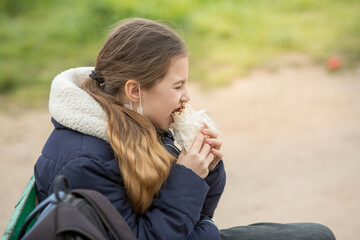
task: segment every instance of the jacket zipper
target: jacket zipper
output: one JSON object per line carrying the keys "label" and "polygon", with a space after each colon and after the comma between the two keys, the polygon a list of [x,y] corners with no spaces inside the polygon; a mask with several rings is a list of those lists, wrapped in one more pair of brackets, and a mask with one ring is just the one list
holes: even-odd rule
{"label": "jacket zipper", "polygon": [[176,146],[169,144],[165,144],[165,146],[169,146],[176,150],[176,151],[179,155],[181,152]]}

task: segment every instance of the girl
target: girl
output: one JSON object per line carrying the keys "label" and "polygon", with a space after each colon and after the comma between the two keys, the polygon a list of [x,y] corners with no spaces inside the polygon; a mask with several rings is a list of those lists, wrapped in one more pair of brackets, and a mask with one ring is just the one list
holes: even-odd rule
{"label": "girl", "polygon": [[[49,104],[50,111],[55,128],[47,141],[35,166],[35,175],[38,199],[42,201],[53,192],[53,182],[57,175],[65,175],[69,179],[72,188],[83,188],[95,190],[105,195],[114,205],[126,221],[138,239],[219,239],[220,232],[212,220],[213,215],[225,185],[225,173],[221,150],[222,143],[216,133],[205,127],[197,136],[190,150],[186,153],[176,148],[170,126],[173,121],[172,114],[191,98],[186,87],[188,76],[188,52],[186,46],[176,33],[168,27],[151,20],[141,19],[131,19],[122,23],[110,33],[97,58],[95,68],[87,67],[71,69],[59,74],[52,83]],[[235,228],[221,231],[222,238],[245,235],[256,226]],[[266,224],[258,226],[259,231],[265,231],[263,236],[266,240],[269,232],[279,228]],[[315,225],[323,235],[330,234],[325,227]],[[292,234],[299,230],[282,224],[280,229],[292,229]],[[302,225],[304,231],[308,231],[314,225]],[[290,235],[284,235],[283,239],[291,239]]]}

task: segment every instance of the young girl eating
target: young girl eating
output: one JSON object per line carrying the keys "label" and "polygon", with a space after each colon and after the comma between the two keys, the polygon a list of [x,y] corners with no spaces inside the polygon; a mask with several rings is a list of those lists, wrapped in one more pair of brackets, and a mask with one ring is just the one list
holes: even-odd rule
{"label": "young girl eating", "polygon": [[174,120],[172,115],[191,99],[187,87],[189,63],[188,51],[182,39],[170,28],[155,21],[144,19],[128,19],[116,27],[108,36],[97,57],[95,67],[79,67],[62,72],[54,79],[51,88],[49,107],[55,129],[49,137],[35,166],[35,175],[38,200],[42,201],[53,192],[53,182],[57,175],[64,175],[69,179],[71,188],[82,188],[95,190],[107,197],[123,217],[138,239],[308,239],[334,239],[331,231],[321,225],[309,223],[297,224],[260,224],[233,228],[220,231],[212,220],[213,215],[225,185],[225,173],[221,150],[222,142],[215,131],[205,126],[197,135],[189,151],[180,151],[174,144],[174,139],[170,127]]}

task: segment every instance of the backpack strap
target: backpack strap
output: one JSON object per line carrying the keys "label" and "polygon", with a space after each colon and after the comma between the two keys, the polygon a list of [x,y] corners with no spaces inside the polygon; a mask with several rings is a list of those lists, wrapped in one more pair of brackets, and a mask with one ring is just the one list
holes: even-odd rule
{"label": "backpack strap", "polygon": [[98,213],[102,220],[104,224],[115,238],[119,240],[136,240],[135,236],[126,222],[122,217],[118,211],[107,198],[100,193],[93,190],[77,189],[72,191],[71,190],[71,194],[82,197],[88,201]]}
{"label": "backpack strap", "polygon": [[61,196],[59,196],[60,189],[62,180],[64,184],[64,189],[65,195],[68,194],[69,190],[69,183],[67,177],[63,175],[58,175],[60,176],[57,176],[54,182],[54,193],[56,198],[58,202],[61,202],[62,200]]}
{"label": "backpack strap", "polygon": [[[29,225],[35,217],[41,213],[45,208],[50,207],[56,207],[56,206],[58,203],[57,199],[55,195],[56,194],[52,194],[38,205],[27,217],[18,235],[18,239],[20,239],[24,236]],[[65,193],[61,191],[59,193],[58,191],[58,196],[60,199],[64,197],[65,195]],[[41,219],[41,217],[40,217],[33,227],[35,227]]]}

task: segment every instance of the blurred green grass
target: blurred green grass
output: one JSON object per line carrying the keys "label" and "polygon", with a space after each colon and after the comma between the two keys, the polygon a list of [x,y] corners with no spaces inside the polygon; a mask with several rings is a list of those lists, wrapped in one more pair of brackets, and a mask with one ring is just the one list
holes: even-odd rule
{"label": "blurred green grass", "polygon": [[307,54],[320,63],[333,55],[340,56],[349,67],[360,60],[360,1],[356,0],[259,0],[255,1],[247,0],[175,0],[171,1],[159,0],[140,1],[92,0],[31,0],[0,0],[0,102],[10,101],[29,106],[44,106],[47,100],[51,81],[56,74],[71,67],[93,65],[98,51],[114,23],[126,17],[142,17],[163,21],[176,29],[185,40],[190,52],[190,80],[201,82],[204,87],[212,87],[227,84],[237,77],[244,74],[251,68],[270,60],[275,56],[292,52]]}

